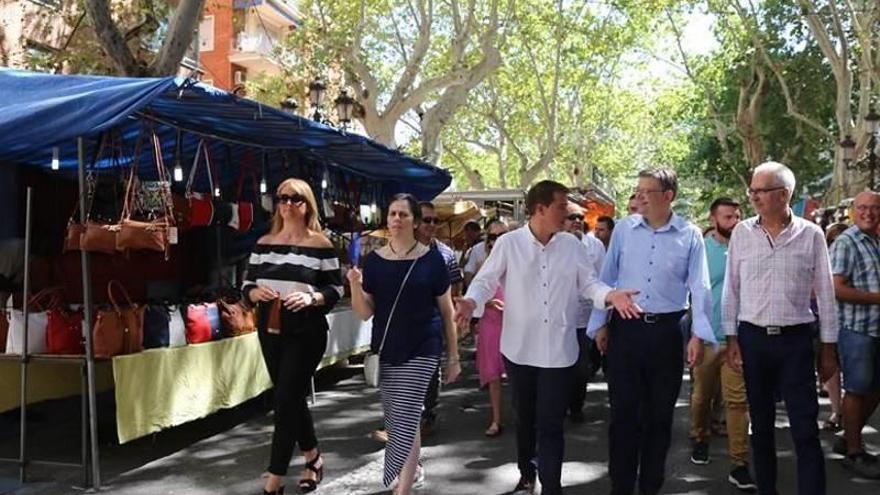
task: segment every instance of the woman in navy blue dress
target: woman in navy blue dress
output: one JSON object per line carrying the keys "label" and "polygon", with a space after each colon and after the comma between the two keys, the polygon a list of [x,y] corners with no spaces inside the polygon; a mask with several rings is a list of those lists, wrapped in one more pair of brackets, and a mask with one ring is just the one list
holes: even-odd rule
{"label": "woman in navy blue dress", "polygon": [[[353,310],[364,320],[373,317],[371,349],[380,354],[380,386],[386,427],[389,437],[386,445],[383,481],[386,487],[395,483],[394,494],[408,495],[414,483],[422,480],[424,476],[419,458],[421,443],[419,429],[422,405],[431,379],[440,362],[444,341],[447,349],[446,383],[456,380],[461,371],[454,323],[448,269],[441,254],[416,240],[414,231],[419,225],[421,210],[415,197],[407,194],[400,194],[393,197],[388,209],[387,223],[391,238],[386,246],[372,253],[365,259],[363,272],[353,267],[347,274],[351,284]],[[443,321],[443,332],[431,322],[438,308]]]}

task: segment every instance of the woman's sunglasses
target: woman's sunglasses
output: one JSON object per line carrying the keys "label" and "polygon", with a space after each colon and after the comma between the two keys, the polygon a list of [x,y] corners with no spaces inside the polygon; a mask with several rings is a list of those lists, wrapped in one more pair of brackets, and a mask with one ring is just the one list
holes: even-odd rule
{"label": "woman's sunglasses", "polygon": [[583,215],[575,214],[570,214],[572,215],[568,215],[567,219],[570,221],[581,221],[585,218],[584,217]]}
{"label": "woman's sunglasses", "polygon": [[429,224],[439,224],[440,222],[439,218],[435,217],[423,217],[421,220],[422,223]]}
{"label": "woman's sunglasses", "polygon": [[305,199],[302,195],[298,194],[289,195],[287,194],[276,195],[276,202],[280,204],[284,204],[291,205],[304,203]]}

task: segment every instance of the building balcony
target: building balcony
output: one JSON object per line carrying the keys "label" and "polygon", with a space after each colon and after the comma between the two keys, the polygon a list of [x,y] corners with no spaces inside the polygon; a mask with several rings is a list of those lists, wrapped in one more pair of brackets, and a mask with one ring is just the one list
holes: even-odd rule
{"label": "building balcony", "polygon": [[241,32],[236,37],[234,45],[234,50],[229,57],[229,61],[234,64],[244,67],[250,72],[255,73],[260,72],[277,73],[280,69],[274,51],[277,43],[268,35],[264,33]]}

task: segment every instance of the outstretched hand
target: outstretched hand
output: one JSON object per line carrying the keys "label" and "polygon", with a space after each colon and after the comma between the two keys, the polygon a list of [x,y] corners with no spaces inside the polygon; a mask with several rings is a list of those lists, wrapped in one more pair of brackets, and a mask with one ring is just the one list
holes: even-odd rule
{"label": "outstretched hand", "polygon": [[622,318],[627,319],[632,319],[639,318],[644,311],[633,301],[633,297],[639,293],[639,290],[629,289],[621,289],[610,291],[606,297],[606,302],[612,305]]}

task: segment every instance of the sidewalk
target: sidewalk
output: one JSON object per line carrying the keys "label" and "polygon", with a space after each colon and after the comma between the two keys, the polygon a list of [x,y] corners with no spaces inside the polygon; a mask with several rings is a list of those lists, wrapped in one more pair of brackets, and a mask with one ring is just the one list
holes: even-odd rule
{"label": "sidewalk", "polygon": [[[105,493],[130,495],[185,494],[259,494],[262,488],[260,477],[268,460],[272,419],[260,398],[235,409],[121,446],[102,442],[102,474]],[[487,393],[477,389],[478,383],[469,360],[464,380],[442,392],[436,435],[425,440],[427,484],[418,493],[438,495],[506,494],[518,480],[513,424],[509,415],[505,419],[505,433],[497,440],[482,436],[488,419]],[[381,488],[382,446],[369,438],[370,431],[380,425],[381,411],[377,390],[365,388],[359,367],[328,370],[319,376],[318,404],[312,410],[325,459],[326,478],[315,493],[338,495],[375,495],[389,493]],[[567,426],[563,482],[566,494],[607,493],[610,488],[606,467],[607,451],[607,394],[604,382],[590,383],[586,424]],[[685,382],[676,414],[675,431],[669,458],[664,494],[738,494],[727,482],[726,439],[712,439],[712,464],[697,467],[689,462],[687,386]],[[76,469],[33,468],[32,482],[17,490],[17,471],[9,465],[0,465],[0,493],[25,494],[81,494],[81,475]],[[59,406],[49,411],[40,410],[38,438],[34,442],[34,449],[42,454],[69,451],[73,457],[79,450],[75,404],[71,413]],[[880,482],[854,481],[830,453],[827,467],[830,494],[872,495],[880,491]],[[777,425],[781,493],[795,493],[795,457],[787,429],[787,418],[781,413]],[[17,422],[0,417],[0,455],[12,455],[17,447]],[[876,449],[880,444],[880,414],[875,416],[865,440]],[[303,462],[299,457],[290,471],[287,482],[289,493],[297,493],[296,482]],[[101,426],[102,438],[110,439],[114,430],[106,411]],[[832,435],[822,433],[823,446],[829,454]],[[821,414],[827,414],[827,400]]]}

